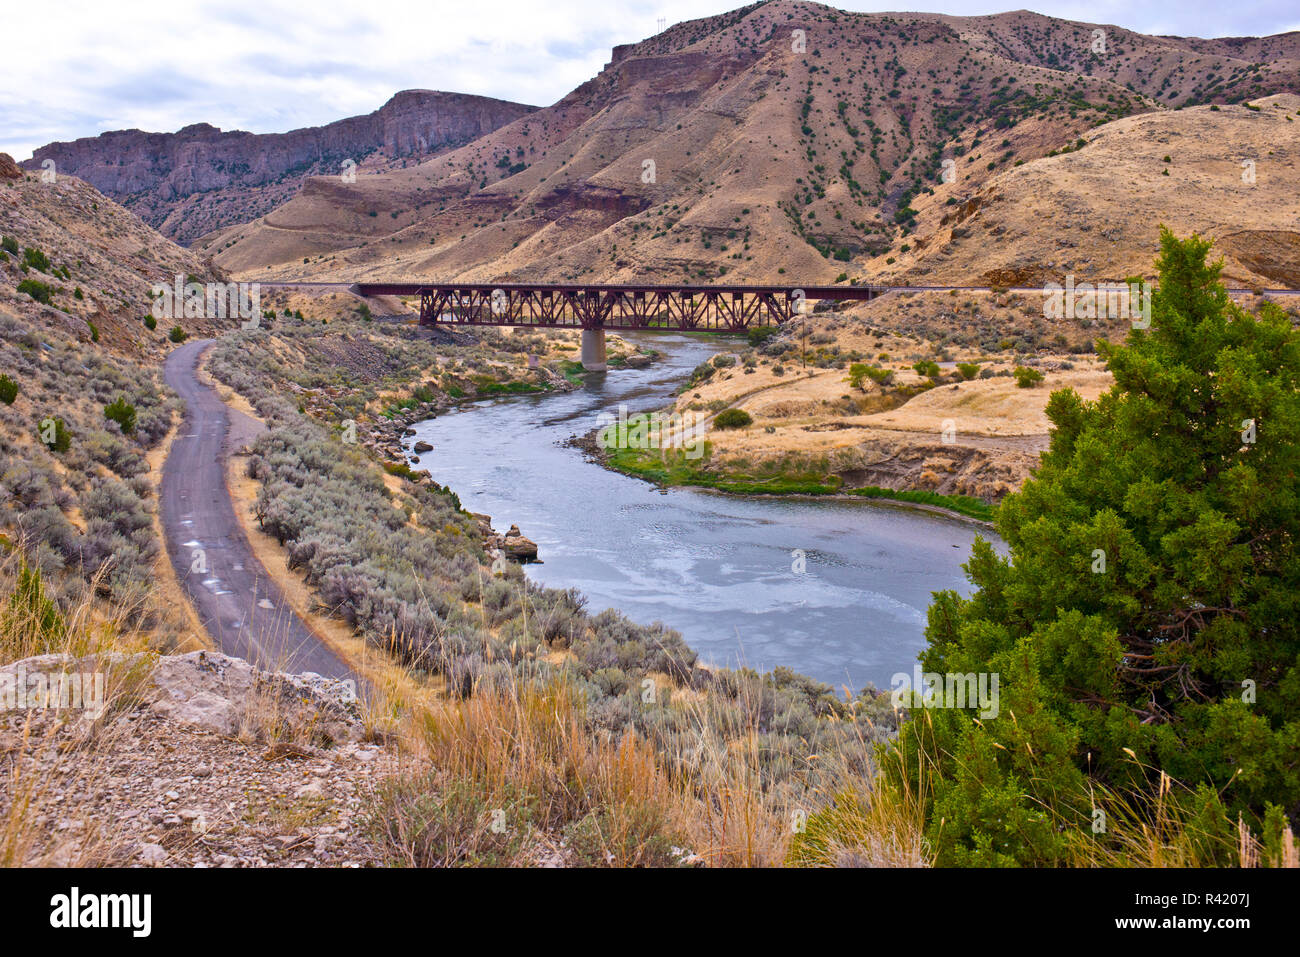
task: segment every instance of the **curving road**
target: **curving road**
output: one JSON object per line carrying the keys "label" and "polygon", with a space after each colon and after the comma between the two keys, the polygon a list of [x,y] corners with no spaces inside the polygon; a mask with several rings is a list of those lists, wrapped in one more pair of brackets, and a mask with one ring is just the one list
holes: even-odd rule
{"label": "curving road", "polygon": [[171,447],[163,469],[160,502],[161,519],[173,568],[207,629],[221,651],[269,669],[295,673],[312,672],[328,677],[356,680],[354,672],[309,629],[287,604],[281,591],[257,559],[237,519],[226,482],[225,467],[230,450],[228,410],[213,389],[198,382],[196,368],[199,357],[212,340],[199,340],[180,346],[169,355],[164,366],[164,381],[186,401],[185,419]]}

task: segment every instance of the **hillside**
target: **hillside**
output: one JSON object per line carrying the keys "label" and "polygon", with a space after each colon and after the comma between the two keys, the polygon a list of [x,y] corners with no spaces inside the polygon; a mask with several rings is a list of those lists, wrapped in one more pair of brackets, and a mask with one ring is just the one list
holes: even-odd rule
{"label": "hillside", "polygon": [[280,134],[255,134],[243,131],[224,131],[205,123],[192,124],[175,133],[149,133],[138,130],[122,130],[41,147],[23,167],[39,171],[51,159],[57,172],[79,177],[128,208],[171,239],[187,244],[202,233],[260,216],[293,197],[308,174],[337,174],[346,160],[372,169],[428,157],[475,140],[536,108],[485,97],[425,90],[400,92],[373,113]]}
{"label": "hillside", "polygon": [[[918,213],[915,235],[866,264],[865,275],[881,283],[1031,286],[1064,282],[1067,274],[1092,281],[1152,275],[1150,256],[1161,223],[1181,234],[1196,232],[1216,238],[1216,253],[1225,257],[1225,280],[1234,285],[1300,288],[1300,193],[1300,95],[1282,94],[1253,101],[1249,106],[1204,106],[1119,119],[1082,135],[1071,150],[1014,167],[973,188],[961,178],[913,201]],[[987,147],[971,156],[974,162],[991,153]]]}
{"label": "hillside", "polygon": [[[310,177],[293,200],[253,222],[221,230],[195,244],[236,274],[267,277],[372,278],[423,275],[472,279],[537,278],[597,281],[770,280],[781,269],[808,282],[875,275],[917,229],[933,192],[964,201],[1022,163],[1030,166],[1110,121],[1141,114],[1180,115],[1196,104],[1233,102],[1293,89],[1300,72],[1300,34],[1245,41],[1209,41],[1149,36],[1023,12],[968,18],[923,14],[848,14],[815,4],[779,0],[672,27],[641,43],[617,47],[607,68],[567,96],[470,144],[417,165],[360,176],[354,184]],[[1104,32],[1105,53],[1091,50],[1097,29]],[[1149,265],[1149,243],[1135,261]]]}
{"label": "hillside", "polygon": [[[16,178],[0,179],[0,232],[24,253],[9,251],[0,262],[0,312],[65,339],[90,344],[93,329],[107,351],[155,360],[163,353],[167,327],[150,332],[141,322],[152,306],[151,286],[156,282],[174,282],[177,275],[212,279],[216,275],[201,256],[169,240],[88,184],[72,176],[58,176],[54,182],[43,182],[37,174],[17,172]],[[48,287],[48,303],[16,289],[24,279]],[[191,333],[213,332],[218,327],[199,318],[185,323]],[[28,266],[24,261],[27,248],[47,262]]]}
{"label": "hillside", "polygon": [[[172,345],[168,332],[178,324],[188,336],[212,335],[236,325],[239,320],[157,320],[151,330],[144,320],[152,308],[152,284],[188,277],[207,282],[216,276],[196,254],[174,244],[84,182],[67,176],[50,183],[13,169],[0,183],[0,370],[6,381],[0,404],[0,555],[12,556],[14,543],[27,543],[27,558],[63,601],[91,587],[98,598],[114,600],[129,618],[140,646],[165,651],[204,640],[170,573],[155,515],[156,481],[181,404],[162,382],[161,362]],[[109,613],[96,604],[92,614]]]}

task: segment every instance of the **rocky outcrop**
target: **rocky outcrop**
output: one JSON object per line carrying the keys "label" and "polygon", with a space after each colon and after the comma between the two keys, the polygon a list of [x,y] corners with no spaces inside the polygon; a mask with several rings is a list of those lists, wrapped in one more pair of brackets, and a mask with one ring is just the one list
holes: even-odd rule
{"label": "rocky outcrop", "polygon": [[538,109],[532,106],[485,97],[425,90],[407,90],[394,95],[379,111],[370,115],[379,122],[382,147],[389,158],[437,152],[472,141]]}
{"label": "rocky outcrop", "polygon": [[[14,858],[29,866],[107,866],[238,867],[366,866],[381,863],[383,853],[366,821],[372,793],[397,767],[396,751],[381,744],[362,741],[356,701],[345,684],[311,676],[268,673],[219,654],[199,652],[177,656],[110,655],[80,659],[48,654],[0,667],[0,748],[7,770],[0,778],[0,808],[13,809],[25,839]],[[78,691],[97,673],[107,706],[93,710],[43,706],[28,693],[22,703],[14,702],[16,679],[24,689],[58,687],[59,675],[79,676]]]}
{"label": "rocky outcrop", "polygon": [[523,536],[517,525],[513,524],[504,535],[495,531],[492,525],[491,516],[479,513],[471,513],[478,524],[478,528],[485,550],[494,557],[498,554],[508,559],[524,564],[538,561],[538,547],[535,543]]}
{"label": "rocky outcrop", "polygon": [[508,558],[523,563],[536,562],[538,555],[538,547],[535,543],[523,536],[517,525],[512,524],[502,540],[502,548]]}
{"label": "rocky outcrop", "polygon": [[6,153],[0,152],[0,179],[6,179],[10,180],[23,178],[23,171],[18,166],[10,155]]}
{"label": "rocky outcrop", "polygon": [[[176,725],[233,737],[244,733],[254,737],[269,724],[319,744],[361,741],[364,731],[355,685],[309,673],[299,675],[259,670],[246,661],[206,650],[149,661],[143,655],[76,659],[57,654],[32,657],[0,667],[0,689],[26,688],[26,707],[49,711],[52,701],[60,704],[54,711],[74,707],[95,721],[112,705],[123,686],[133,686],[131,697],[151,712]],[[69,694],[60,700],[60,690],[65,683],[76,691],[80,703]],[[84,681],[84,676],[100,675],[98,686]],[[70,683],[67,676],[77,676],[78,683]]]}
{"label": "rocky outcrop", "polygon": [[154,691],[151,708],[176,723],[233,735],[245,725],[258,722],[268,712],[307,731],[308,735],[328,743],[360,740],[364,733],[356,690],[353,684],[308,673],[299,675],[261,671],[244,660],[217,653],[203,651],[160,659],[149,680]]}
{"label": "rocky outcrop", "polygon": [[[278,204],[290,198],[307,175],[339,172],[346,160],[356,163],[380,149],[391,159],[411,155],[431,155],[466,144],[537,109],[531,106],[483,97],[424,90],[399,92],[374,113],[280,134],[258,134],[242,131],[224,131],[205,123],[188,126],[175,133],[151,133],[128,129],[41,147],[23,166],[37,171],[45,159],[54,160],[56,172],[79,177],[125,205],[169,237],[184,243],[221,226],[247,221],[267,211],[259,201],[263,190]],[[202,194],[200,208],[186,201]],[[186,216],[172,217],[184,205]]]}

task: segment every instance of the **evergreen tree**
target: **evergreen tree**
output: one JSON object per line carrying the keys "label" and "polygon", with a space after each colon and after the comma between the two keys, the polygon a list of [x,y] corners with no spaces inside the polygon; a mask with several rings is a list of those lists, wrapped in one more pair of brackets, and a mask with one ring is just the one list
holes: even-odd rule
{"label": "evergreen tree", "polygon": [[[994,672],[1000,676],[998,715],[983,719],[969,709],[927,707],[904,725],[891,773],[930,767],[926,834],[941,864],[1053,863],[1068,859],[1072,841],[1108,839],[1093,828],[1097,792],[1135,796],[1137,808],[1172,799],[1207,838],[1222,838],[1241,816],[1255,829],[1300,814],[1300,393],[1300,338],[1283,309],[1265,302],[1253,316],[1231,301],[1219,280],[1221,265],[1205,262],[1211,243],[1194,236],[1181,241],[1163,229],[1150,329],[1133,329],[1123,345],[1098,342],[1116,384],[1094,403],[1065,388],[1050,396],[1051,444],[1034,476],[1000,506],[996,527],[1011,549],[1007,560],[979,539],[965,570],[977,590],[969,599],[940,592],[929,611],[924,669],[940,673]],[[1163,772],[1187,788],[1169,788]]]}

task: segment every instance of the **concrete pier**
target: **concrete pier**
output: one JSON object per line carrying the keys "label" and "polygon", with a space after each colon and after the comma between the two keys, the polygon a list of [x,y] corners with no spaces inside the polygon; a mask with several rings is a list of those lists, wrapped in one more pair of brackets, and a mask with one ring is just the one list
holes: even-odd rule
{"label": "concrete pier", "polygon": [[601,328],[589,329],[585,327],[582,331],[581,350],[581,363],[586,371],[607,371],[605,330]]}

